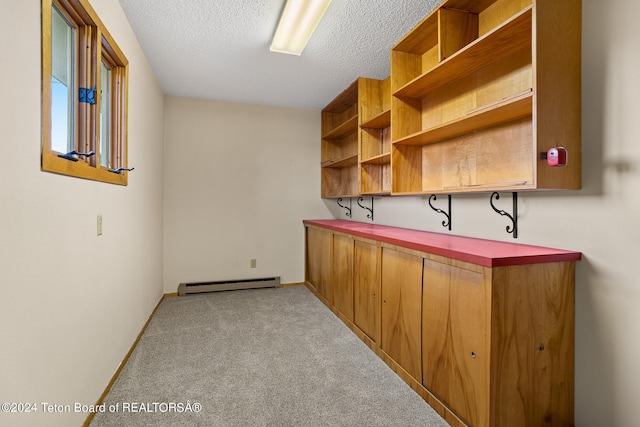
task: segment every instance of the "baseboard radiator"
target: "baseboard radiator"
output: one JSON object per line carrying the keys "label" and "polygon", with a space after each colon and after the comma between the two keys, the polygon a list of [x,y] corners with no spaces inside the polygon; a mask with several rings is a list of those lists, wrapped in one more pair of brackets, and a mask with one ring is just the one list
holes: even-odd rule
{"label": "baseboard radiator", "polygon": [[178,289],[178,295],[183,296],[189,294],[201,293],[232,290],[251,289],[275,287],[280,287],[280,277],[257,278],[240,280],[228,280],[201,282],[185,283],[180,283]]}

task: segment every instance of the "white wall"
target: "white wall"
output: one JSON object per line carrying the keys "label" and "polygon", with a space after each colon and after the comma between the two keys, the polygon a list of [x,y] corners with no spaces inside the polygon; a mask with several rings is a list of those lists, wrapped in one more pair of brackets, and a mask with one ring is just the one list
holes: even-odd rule
{"label": "white wall", "polygon": [[[576,336],[575,407],[576,425],[582,427],[618,426],[623,427],[637,425],[640,419],[640,362],[640,276],[636,269],[640,252],[640,143],[639,139],[640,97],[640,35],[637,18],[640,14],[640,3],[635,0],[583,0],[583,65],[582,69],[583,147],[583,187],[581,191],[519,194],[519,242],[581,251],[584,258],[577,265],[576,294]],[[453,196],[453,234],[513,241],[505,231],[508,221],[491,210],[488,193],[481,196]],[[439,223],[445,218],[428,208],[427,197],[374,199],[374,223],[448,233]],[[508,212],[512,211],[511,193],[502,193],[496,204]],[[354,198],[354,220],[367,222],[366,211],[356,206]],[[326,202],[336,217],[348,219],[332,200]],[[442,196],[433,204],[446,208],[446,196]]]}
{"label": "white wall", "polygon": [[[165,98],[164,283],[165,293],[175,292],[180,282],[280,276],[283,284],[304,281],[304,244],[302,219],[331,216],[319,196],[320,112],[171,97]],[[250,268],[250,259],[257,259],[257,269]]]}
{"label": "white wall", "polygon": [[[0,98],[0,145],[3,155],[0,170],[0,336],[0,402],[38,402],[38,413],[19,415],[0,412],[0,425],[65,426],[82,424],[88,414],[44,414],[40,401],[63,405],[76,403],[93,404],[99,397],[162,295],[162,143],[163,95],[117,1],[109,0],[91,0],[92,4],[130,62],[129,121],[129,165],[135,167],[129,178],[129,185],[124,187],[61,176],[40,171],[41,87],[40,1],[3,1],[0,17],[0,45],[2,94]],[[99,213],[104,216],[104,235],[96,237],[96,218]]]}

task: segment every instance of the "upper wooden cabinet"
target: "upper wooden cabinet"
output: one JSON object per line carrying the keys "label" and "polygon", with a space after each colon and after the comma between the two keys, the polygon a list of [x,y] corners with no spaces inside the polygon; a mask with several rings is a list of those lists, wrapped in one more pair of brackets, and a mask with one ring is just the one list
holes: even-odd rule
{"label": "upper wooden cabinet", "polygon": [[390,167],[391,138],[390,131],[390,79],[380,80],[364,78],[359,78],[322,110],[321,183],[321,194],[323,198],[340,197],[352,197],[361,194],[391,194]]}
{"label": "upper wooden cabinet", "polygon": [[321,197],[349,197],[357,195],[358,139],[358,82],[357,80],[344,91],[322,110],[321,120],[322,132],[321,159]]}
{"label": "upper wooden cabinet", "polygon": [[[447,0],[393,47],[391,53],[391,164],[392,194],[423,194],[471,192],[499,190],[580,189],[581,180],[581,0]],[[565,167],[550,167],[540,154],[560,145],[568,151],[568,161]]]}
{"label": "upper wooden cabinet", "polygon": [[359,93],[360,111],[360,138],[359,161],[359,193],[363,195],[387,195],[391,193],[391,112],[390,108],[391,104],[390,76],[383,80],[365,79],[360,79],[361,84]]}
{"label": "upper wooden cabinet", "polygon": [[[581,0],[446,0],[391,49],[391,75],[385,80],[359,78],[322,110],[322,197],[351,197],[361,195],[402,195],[581,188]],[[553,147],[563,147],[567,154],[567,166],[549,166],[544,156]]]}

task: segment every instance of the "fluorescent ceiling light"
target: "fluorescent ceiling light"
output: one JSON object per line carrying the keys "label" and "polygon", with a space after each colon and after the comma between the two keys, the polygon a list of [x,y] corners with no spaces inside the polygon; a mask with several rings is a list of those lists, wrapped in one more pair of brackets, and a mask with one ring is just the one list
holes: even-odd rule
{"label": "fluorescent ceiling light", "polygon": [[332,0],[287,0],[286,4],[279,22],[274,38],[270,47],[270,51],[296,55],[300,55],[308,42]]}

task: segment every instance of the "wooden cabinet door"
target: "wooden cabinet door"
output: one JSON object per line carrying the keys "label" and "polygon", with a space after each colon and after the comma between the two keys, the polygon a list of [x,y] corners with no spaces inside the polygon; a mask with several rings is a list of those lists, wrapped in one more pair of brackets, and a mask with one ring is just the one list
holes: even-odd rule
{"label": "wooden cabinet door", "polygon": [[473,271],[456,266],[425,259],[424,264],[422,344],[423,367],[424,371],[423,384],[472,426],[488,426],[489,406],[488,373],[489,361],[487,338],[487,303],[482,270]]}
{"label": "wooden cabinet door", "polygon": [[381,298],[380,299],[381,273],[380,262],[381,248],[373,244],[367,243],[360,241],[355,241],[354,264],[354,323],[370,338],[379,345],[380,343],[380,320]]}
{"label": "wooden cabinet door", "polygon": [[334,235],[333,240],[333,278],[332,282],[333,292],[333,306],[351,321],[353,321],[354,311],[353,271],[354,269],[354,239],[338,235]]}
{"label": "wooden cabinet door", "polygon": [[492,351],[497,357],[492,361],[491,380],[492,402],[500,402],[492,410],[492,425],[497,427],[544,426],[574,426],[574,380],[575,264],[560,262],[503,267],[497,267],[492,270],[492,308],[491,333]]}
{"label": "wooden cabinet door", "polygon": [[382,321],[381,342],[383,350],[414,378],[419,381],[422,376],[421,349],[421,310],[423,261],[420,257],[389,249],[383,247],[382,254]]}
{"label": "wooden cabinet door", "polygon": [[307,280],[327,302],[331,302],[331,271],[332,265],[331,261],[332,249],[332,233],[315,228],[308,227],[307,230],[307,261],[306,259],[307,270],[306,274]]}

